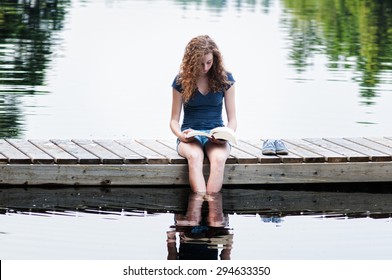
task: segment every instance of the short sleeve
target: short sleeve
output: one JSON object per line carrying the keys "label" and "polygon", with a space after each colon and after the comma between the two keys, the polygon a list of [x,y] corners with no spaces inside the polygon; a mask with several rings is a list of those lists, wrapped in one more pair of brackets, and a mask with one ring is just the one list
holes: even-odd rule
{"label": "short sleeve", "polygon": [[229,84],[225,87],[225,91],[227,91],[235,82],[235,80],[232,74],[228,72],[227,73],[227,78],[229,82]]}
{"label": "short sleeve", "polygon": [[172,87],[178,91],[178,92],[182,92],[182,88],[181,84],[179,84],[177,80],[178,78],[178,74],[174,79],[172,85]]}

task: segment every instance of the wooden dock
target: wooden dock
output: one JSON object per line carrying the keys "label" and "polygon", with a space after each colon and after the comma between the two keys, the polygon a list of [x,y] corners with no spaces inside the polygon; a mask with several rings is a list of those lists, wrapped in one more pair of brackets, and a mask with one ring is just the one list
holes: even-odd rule
{"label": "wooden dock", "polygon": [[[0,139],[0,185],[44,185],[49,184],[72,185],[184,185],[188,184],[187,161],[176,153],[175,140],[140,140],[134,139],[112,140],[55,140],[38,140]],[[262,156],[262,139],[250,140],[240,140],[238,145],[232,147],[231,153],[226,165],[224,184],[230,185],[259,184],[284,184],[370,182],[392,182],[392,137],[360,137],[356,138],[323,138],[301,139],[283,139],[289,151],[287,156]],[[205,169],[207,175],[209,167],[206,158]]]}

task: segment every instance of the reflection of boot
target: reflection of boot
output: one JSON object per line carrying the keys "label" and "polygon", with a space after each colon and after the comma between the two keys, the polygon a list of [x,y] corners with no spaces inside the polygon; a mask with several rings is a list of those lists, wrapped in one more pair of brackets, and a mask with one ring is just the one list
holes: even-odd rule
{"label": "reflection of boot", "polygon": [[222,200],[222,194],[223,193],[219,192],[218,193],[210,194],[206,197],[207,202],[208,200],[209,209],[207,221],[209,226],[214,227],[223,227],[227,226],[227,222],[225,217],[223,213]]}
{"label": "reflection of boot", "polygon": [[189,196],[188,202],[188,206],[186,215],[184,217],[176,219],[177,225],[182,226],[195,226],[199,225],[202,217],[201,218],[201,213],[202,205],[204,201],[203,197],[205,193],[191,193]]}

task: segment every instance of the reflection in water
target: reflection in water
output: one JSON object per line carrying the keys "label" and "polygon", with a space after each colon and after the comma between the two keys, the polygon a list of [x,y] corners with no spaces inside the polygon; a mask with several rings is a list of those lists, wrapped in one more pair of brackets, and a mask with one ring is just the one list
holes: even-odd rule
{"label": "reflection in water", "polygon": [[1,187],[0,193],[0,259],[197,259],[315,259],[390,259],[392,250],[391,227],[392,200],[391,185],[381,189],[369,185],[369,192],[364,188],[356,187],[354,192],[344,191],[344,185],[337,191],[323,191],[321,186],[314,187],[320,191],[291,190],[292,187],[280,190],[270,189],[225,188],[217,196],[202,197],[189,193],[189,186],[179,187],[58,187],[54,186],[17,188],[13,187]]}
{"label": "reflection in water", "polygon": [[[180,259],[187,260],[218,260],[218,251],[220,250],[219,258],[223,260],[230,260],[233,241],[233,235],[228,227],[228,214],[223,214],[222,201],[222,193],[206,195],[195,193],[191,193],[189,196],[187,210],[185,214],[175,214],[175,224],[170,231],[167,232],[167,236],[168,260]],[[179,248],[177,251],[177,244],[176,237],[177,233],[179,237]],[[206,202],[208,206],[206,210],[202,207]]]}
{"label": "reflection in water", "polygon": [[24,95],[31,95],[39,93],[46,93],[48,90],[45,84],[45,76],[49,64],[56,54],[52,52],[53,45],[57,44],[56,37],[56,32],[62,29],[67,7],[71,0],[45,0],[41,1],[29,0],[22,1],[12,0],[6,0],[0,2],[0,137],[8,137],[8,138],[20,136],[23,132],[23,117],[20,101],[20,97]]}
{"label": "reflection in water", "polygon": [[353,79],[360,87],[360,91],[364,104],[370,105],[374,103],[373,98],[381,93],[380,86],[392,83],[392,36],[390,31],[392,27],[392,2],[388,0],[375,1],[371,0],[340,0],[336,1],[322,0],[305,1],[301,0],[283,0],[284,6],[287,9],[284,24],[289,30],[290,35],[287,39],[289,45],[291,65],[300,73],[310,69],[316,55],[323,54],[327,56],[328,60],[327,68],[337,73],[343,73],[349,70]]}

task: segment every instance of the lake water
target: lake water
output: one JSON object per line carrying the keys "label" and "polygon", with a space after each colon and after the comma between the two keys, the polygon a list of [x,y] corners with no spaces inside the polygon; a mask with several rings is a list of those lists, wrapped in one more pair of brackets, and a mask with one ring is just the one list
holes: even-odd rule
{"label": "lake water", "polygon": [[215,39],[224,56],[226,66],[233,74],[237,82],[238,134],[241,138],[285,137],[386,136],[392,125],[390,105],[392,100],[392,64],[391,1],[338,1],[332,5],[329,1],[294,1],[171,1],[111,0],[57,1],[57,6],[43,1],[38,10],[34,6],[36,1],[30,0],[31,4],[15,4],[13,0],[1,4],[0,31],[0,135],[4,137],[35,138],[131,138],[173,137],[168,126],[171,102],[171,83],[178,70],[186,43],[193,37],[200,34],[208,34]]}
{"label": "lake water", "polygon": [[[0,259],[38,259],[139,260],[163,260],[175,258],[197,257],[221,259],[216,254],[227,248],[226,258],[234,260],[352,260],[388,260],[392,258],[392,208],[390,204],[392,197],[389,185],[383,187],[369,186],[358,188],[356,192],[349,192],[342,186],[337,187],[339,191],[309,190],[243,188],[225,188],[220,196],[209,202],[199,201],[189,195],[189,188],[150,188],[142,187],[132,188],[122,187],[103,189],[91,187],[77,188],[9,188],[0,190],[0,200],[9,207],[1,209],[0,222]],[[203,218],[200,227],[185,226],[183,215],[191,213],[195,216],[199,212]],[[175,254],[168,246],[168,235],[176,238],[173,243]],[[182,243],[194,245],[198,248],[181,247]],[[210,220],[221,222],[213,224]],[[214,249],[206,249],[207,245]]]}
{"label": "lake water", "polygon": [[[208,34],[216,40],[224,56],[226,66],[234,75],[236,83],[239,138],[285,137],[391,136],[392,116],[392,5],[390,1],[288,1],[176,1],[164,0],[150,1],[134,0],[32,1],[1,1],[0,6],[0,136],[10,138],[174,138],[168,127],[171,102],[171,83],[178,70],[186,43],[197,34]],[[87,192],[76,189],[67,191],[12,189],[1,189],[0,242],[0,259],[167,259],[167,231],[177,235],[177,246],[181,229],[173,227],[175,214],[184,213],[188,199],[183,189],[178,189],[180,202],[170,201],[154,209],[155,200],[120,200],[125,197],[146,197],[152,191],[130,188],[118,196],[111,196],[98,188],[91,201]],[[241,196],[225,189],[223,200],[223,211],[228,217],[227,232],[218,238],[219,250],[232,241],[231,259],[388,259],[392,257],[391,221],[388,203],[392,200],[390,192],[371,193],[372,186],[358,193],[354,202],[349,199],[353,194],[344,190],[316,193],[294,190],[264,190],[261,185],[259,191],[245,190]],[[240,205],[224,201],[243,201],[245,193],[247,198],[260,198]],[[268,203],[264,198],[277,196]]]}

